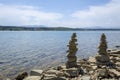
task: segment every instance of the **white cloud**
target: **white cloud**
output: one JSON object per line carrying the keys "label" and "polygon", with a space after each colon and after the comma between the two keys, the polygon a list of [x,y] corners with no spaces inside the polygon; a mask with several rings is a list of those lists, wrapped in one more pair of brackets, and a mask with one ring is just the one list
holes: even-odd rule
{"label": "white cloud", "polygon": [[77,27],[79,23],[79,26],[87,26],[87,27],[91,26],[95,26],[110,27],[120,27],[120,23],[119,25],[120,19],[120,0],[112,0],[112,1],[104,5],[100,6],[90,6],[89,9],[85,10],[83,10],[77,11],[72,14],[72,17],[76,18],[79,20],[74,23],[78,24],[76,25]]}
{"label": "white cloud", "polygon": [[63,16],[62,14],[58,13],[50,12],[46,12],[42,11],[35,7],[29,6],[24,6],[8,5],[0,4],[0,24],[3,25],[26,25],[39,24],[37,25],[41,24],[45,24],[49,23],[48,26],[50,23],[48,22],[53,22],[58,20],[62,18]]}

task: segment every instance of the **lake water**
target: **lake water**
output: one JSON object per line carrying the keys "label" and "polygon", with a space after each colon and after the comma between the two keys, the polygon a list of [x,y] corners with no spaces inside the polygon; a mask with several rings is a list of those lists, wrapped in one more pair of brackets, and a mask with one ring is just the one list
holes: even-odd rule
{"label": "lake water", "polygon": [[79,59],[84,58],[91,56],[95,56],[95,55],[97,52],[97,47],[100,41],[100,37],[103,32],[106,34],[108,45],[109,48],[115,48],[116,45],[120,45],[120,31],[1,31],[0,34],[0,74],[4,75],[5,76],[10,77],[19,73],[20,72],[24,71],[28,71],[34,68],[45,68],[45,67],[58,65],[61,63],[65,63],[66,59],[66,57],[67,45],[70,39],[73,32],[77,32],[78,46],[79,51],[78,49],[77,55]]}

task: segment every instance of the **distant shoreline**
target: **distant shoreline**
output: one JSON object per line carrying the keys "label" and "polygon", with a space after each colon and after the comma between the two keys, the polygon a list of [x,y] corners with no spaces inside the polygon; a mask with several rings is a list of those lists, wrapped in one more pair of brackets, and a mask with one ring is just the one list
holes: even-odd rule
{"label": "distant shoreline", "polygon": [[10,26],[0,26],[0,31],[120,31],[119,27],[118,29],[116,28],[97,28],[99,29],[93,28],[74,28],[60,27],[24,27]]}

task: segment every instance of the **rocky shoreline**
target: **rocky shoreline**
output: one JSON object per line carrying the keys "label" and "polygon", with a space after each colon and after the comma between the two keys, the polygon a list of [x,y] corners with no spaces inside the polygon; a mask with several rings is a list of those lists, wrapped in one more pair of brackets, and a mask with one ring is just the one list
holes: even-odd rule
{"label": "rocky shoreline", "polygon": [[[93,57],[89,57],[88,59],[84,59],[78,60],[77,59],[76,53],[78,49],[77,48],[77,44],[76,33],[73,33],[73,34],[70,41],[69,42],[67,54],[67,60],[66,64],[57,66],[58,67],[52,67],[46,70],[33,69],[33,70],[28,73],[26,72],[24,72],[18,75],[14,80],[120,80],[120,50],[118,49],[107,49],[107,46],[106,37],[104,33],[101,35],[100,44],[98,48],[98,54],[97,54]],[[7,80],[12,80],[10,79],[4,79]],[[2,80],[1,78],[0,80]]]}
{"label": "rocky shoreline", "polygon": [[96,61],[95,57],[89,57],[89,59],[83,59],[78,61],[77,63],[78,67],[77,68],[73,67],[75,68],[71,68],[67,69],[66,66],[67,65],[61,65],[57,67],[53,67],[43,71],[44,70],[35,70],[37,69],[32,70],[29,74],[25,75],[25,73],[21,73],[23,74],[17,76],[17,77],[16,80],[21,80],[23,79],[17,79],[18,78],[20,78],[22,75],[26,77],[23,80],[120,80],[120,50],[115,49],[111,50],[113,49],[109,49],[108,52],[110,56],[110,61],[114,63],[113,66],[106,66],[104,65],[100,67],[97,67]]}

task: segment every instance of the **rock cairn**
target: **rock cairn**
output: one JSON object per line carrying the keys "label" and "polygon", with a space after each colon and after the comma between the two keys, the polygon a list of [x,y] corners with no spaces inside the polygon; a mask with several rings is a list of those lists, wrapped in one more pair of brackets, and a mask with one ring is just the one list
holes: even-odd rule
{"label": "rock cairn", "polygon": [[98,48],[99,48],[98,53],[96,57],[96,62],[98,65],[102,64],[106,64],[110,62],[109,56],[107,52],[107,46],[106,37],[104,33],[101,35],[101,40],[100,44]]}
{"label": "rock cairn", "polygon": [[76,64],[77,60],[76,53],[78,49],[77,46],[79,44],[75,43],[77,42],[76,35],[76,33],[73,33],[73,34],[70,41],[69,40],[69,45],[67,45],[69,50],[67,51],[68,55],[67,53],[67,58],[68,60],[66,64],[66,68],[78,67],[77,66],[77,62]]}

